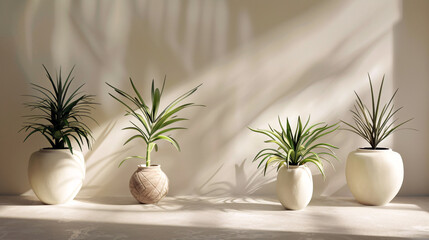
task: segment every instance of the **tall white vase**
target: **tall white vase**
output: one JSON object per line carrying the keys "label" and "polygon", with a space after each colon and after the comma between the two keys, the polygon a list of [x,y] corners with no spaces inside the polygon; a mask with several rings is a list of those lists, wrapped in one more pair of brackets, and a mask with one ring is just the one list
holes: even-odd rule
{"label": "tall white vase", "polygon": [[38,198],[45,204],[61,204],[73,200],[82,187],[85,176],[85,164],[83,154],[79,151],[73,150],[73,156],[68,149],[41,149],[31,155],[28,168],[28,175],[31,187]]}
{"label": "tall white vase", "polygon": [[310,169],[304,165],[299,166],[289,166],[289,168],[286,166],[281,167],[278,172],[276,185],[278,198],[281,203],[286,209],[295,210],[299,210],[304,208],[308,205],[311,200],[313,192],[313,184],[312,175]]}
{"label": "tall white vase", "polygon": [[403,162],[400,154],[389,149],[383,150],[357,149],[349,154],[346,165],[346,177],[348,186],[356,200],[361,203],[367,205],[384,205],[388,203],[396,196],[400,189],[402,184],[404,175]]}

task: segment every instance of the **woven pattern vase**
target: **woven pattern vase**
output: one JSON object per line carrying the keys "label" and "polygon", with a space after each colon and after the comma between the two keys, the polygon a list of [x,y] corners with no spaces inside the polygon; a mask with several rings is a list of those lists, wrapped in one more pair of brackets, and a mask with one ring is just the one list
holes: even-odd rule
{"label": "woven pattern vase", "polygon": [[168,185],[168,179],[164,172],[161,169],[160,165],[151,165],[149,168],[144,165],[139,165],[138,168],[131,177],[129,184],[131,194],[141,203],[148,204],[156,203],[160,201],[167,193],[169,188]]}

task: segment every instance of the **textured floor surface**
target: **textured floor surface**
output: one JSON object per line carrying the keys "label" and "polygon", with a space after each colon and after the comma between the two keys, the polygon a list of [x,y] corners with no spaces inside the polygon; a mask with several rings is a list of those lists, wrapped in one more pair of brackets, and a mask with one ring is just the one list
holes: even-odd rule
{"label": "textured floor surface", "polygon": [[299,211],[286,211],[275,199],[263,198],[225,198],[167,197],[157,205],[139,205],[133,198],[127,197],[88,199],[78,199],[64,205],[43,205],[34,197],[0,196],[0,239],[159,239],[289,239],[429,239],[429,197],[397,198],[387,206],[377,207],[360,205],[351,199],[328,198],[324,199],[314,199],[306,209]]}

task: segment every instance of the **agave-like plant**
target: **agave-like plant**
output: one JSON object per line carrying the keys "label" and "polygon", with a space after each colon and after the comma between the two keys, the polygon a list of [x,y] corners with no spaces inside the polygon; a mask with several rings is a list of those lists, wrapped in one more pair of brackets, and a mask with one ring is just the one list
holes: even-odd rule
{"label": "agave-like plant", "polygon": [[135,139],[140,138],[146,143],[146,157],[140,156],[131,156],[126,158],[120,162],[119,167],[127,160],[133,158],[146,159],[146,166],[151,166],[151,153],[153,150],[158,151],[157,141],[164,140],[170,143],[180,152],[180,147],[178,142],[172,137],[165,134],[174,130],[187,129],[183,127],[171,127],[171,124],[186,120],[186,118],[178,118],[176,113],[186,108],[194,106],[203,106],[192,103],[178,104],[191,95],[201,86],[201,84],[180,96],[170,103],[159,113],[160,103],[165,84],[165,77],[161,90],[159,88],[155,88],[154,81],[152,79],[151,96],[151,104],[147,105],[142,96],[135,86],[131,78],[129,79],[135,95],[135,97],[107,83],[106,84],[114,89],[116,93],[128,100],[132,104],[128,104],[111,93],[108,94],[127,108],[126,115],[132,115],[138,122],[129,121],[133,125],[122,129],[125,130],[132,130],[137,132],[137,134],[132,136],[127,140],[125,141],[124,145]]}
{"label": "agave-like plant", "polygon": [[278,120],[281,130],[274,129],[269,125],[269,130],[264,130],[249,128],[251,131],[263,134],[270,138],[264,142],[277,144],[277,148],[266,148],[257,153],[252,162],[260,160],[258,168],[262,166],[265,162],[265,166],[263,171],[265,176],[268,167],[271,163],[277,165],[277,172],[283,164],[288,167],[291,165],[299,166],[307,163],[311,163],[315,164],[325,178],[324,166],[322,160],[326,161],[333,166],[330,159],[331,158],[338,160],[332,149],[339,149],[335,146],[327,143],[315,143],[318,139],[337,130],[340,127],[338,123],[331,125],[326,124],[322,122],[309,126],[310,116],[304,125],[303,125],[299,116],[295,131],[292,130],[288,119],[286,119],[286,126],[284,127],[279,116]]}
{"label": "agave-like plant", "polygon": [[85,117],[97,122],[89,115],[94,106],[94,95],[87,95],[80,91],[84,84],[71,91],[70,87],[75,77],[71,77],[74,68],[72,68],[64,82],[62,76],[61,69],[54,80],[45,66],[43,66],[50,83],[51,89],[32,83],[32,88],[39,94],[29,95],[25,95],[34,99],[34,101],[24,103],[24,106],[30,108],[31,112],[35,110],[39,113],[24,116],[27,120],[20,131],[24,131],[28,133],[24,140],[25,141],[35,133],[41,133],[50,144],[53,149],[64,149],[67,147],[73,155],[72,142],[73,138],[81,150],[85,142],[90,149],[91,145],[92,136],[90,128],[82,121]]}
{"label": "agave-like plant", "polygon": [[378,97],[375,96],[371,78],[368,73],[371,95],[371,110],[365,105],[355,90],[356,99],[356,103],[351,111],[353,115],[354,125],[351,124],[344,121],[340,121],[350,127],[343,130],[350,131],[360,136],[368,142],[372,149],[377,149],[377,146],[392,133],[398,130],[406,123],[412,120],[411,118],[394,126],[398,119],[393,119],[395,114],[402,109],[402,107],[395,109],[393,102],[393,100],[399,89],[396,90],[390,99],[385,105],[380,103],[385,76],[383,75],[382,81],[378,93]]}

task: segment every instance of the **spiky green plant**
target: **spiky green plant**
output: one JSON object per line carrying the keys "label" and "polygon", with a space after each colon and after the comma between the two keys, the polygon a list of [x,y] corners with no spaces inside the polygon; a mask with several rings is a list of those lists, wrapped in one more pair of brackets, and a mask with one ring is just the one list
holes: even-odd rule
{"label": "spiky green plant", "polygon": [[277,144],[277,148],[265,148],[257,153],[252,162],[260,160],[258,168],[265,164],[263,172],[265,176],[268,167],[271,163],[277,165],[277,172],[283,164],[288,167],[291,165],[299,166],[307,163],[311,163],[315,164],[325,178],[324,168],[322,160],[326,161],[333,166],[331,162],[330,157],[338,160],[332,149],[339,149],[335,146],[327,143],[316,143],[316,140],[324,136],[333,132],[339,128],[338,123],[331,125],[323,123],[319,123],[309,126],[310,116],[304,126],[299,116],[295,131],[292,130],[288,119],[286,119],[286,125],[284,128],[279,116],[278,120],[281,130],[274,129],[269,125],[269,130],[264,130],[249,128],[251,131],[263,134],[270,138],[264,142]]}
{"label": "spiky green plant", "polygon": [[353,115],[354,125],[351,124],[344,121],[340,121],[349,126],[345,130],[352,132],[360,136],[368,142],[372,149],[378,149],[377,146],[392,133],[398,130],[406,123],[412,120],[412,119],[402,122],[394,126],[398,119],[393,119],[394,116],[402,107],[395,109],[393,102],[393,100],[399,89],[396,90],[388,102],[385,104],[380,103],[385,76],[383,75],[382,81],[378,92],[378,96],[375,96],[371,78],[369,74],[368,74],[371,96],[371,109],[368,108],[363,102],[355,90],[356,99],[356,103],[351,111]]}
{"label": "spiky green plant", "polygon": [[134,158],[145,159],[146,161],[146,166],[151,166],[151,153],[153,150],[158,151],[157,141],[164,140],[170,143],[180,152],[180,147],[177,141],[172,137],[164,134],[172,131],[187,128],[179,127],[171,127],[171,124],[186,120],[186,118],[178,118],[177,113],[186,108],[194,106],[203,106],[192,103],[187,103],[177,106],[178,104],[191,95],[201,86],[201,84],[180,96],[170,103],[158,114],[161,99],[165,84],[165,77],[161,90],[154,87],[154,81],[152,81],[151,94],[151,104],[147,105],[144,100],[141,93],[136,88],[131,78],[129,79],[135,95],[133,96],[107,83],[106,84],[111,87],[121,96],[130,102],[132,104],[127,104],[122,100],[110,93],[108,94],[127,108],[126,115],[131,115],[137,120],[137,124],[130,120],[131,126],[122,129],[125,130],[132,130],[137,132],[137,134],[132,136],[127,140],[125,141],[124,145],[135,139],[140,138],[146,143],[146,157],[140,156],[131,156],[126,158],[120,162],[119,167],[128,159]]}
{"label": "spiky green plant", "polygon": [[89,114],[93,108],[94,102],[94,95],[83,94],[80,90],[84,85],[83,84],[73,90],[70,87],[75,77],[71,77],[74,68],[72,68],[64,82],[62,76],[61,69],[54,80],[45,66],[43,65],[46,75],[49,80],[51,89],[32,83],[32,88],[39,94],[27,95],[35,100],[23,104],[32,111],[37,111],[37,114],[23,116],[28,120],[24,122],[24,127],[19,131],[23,130],[28,133],[24,140],[25,141],[35,133],[40,133],[51,145],[52,149],[65,149],[67,147],[73,155],[72,142],[73,138],[81,150],[83,145],[86,141],[87,147],[91,146],[92,137],[90,128],[83,122],[84,117],[95,121]]}

